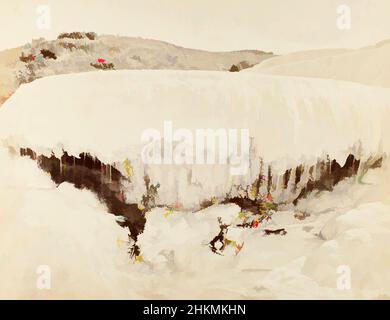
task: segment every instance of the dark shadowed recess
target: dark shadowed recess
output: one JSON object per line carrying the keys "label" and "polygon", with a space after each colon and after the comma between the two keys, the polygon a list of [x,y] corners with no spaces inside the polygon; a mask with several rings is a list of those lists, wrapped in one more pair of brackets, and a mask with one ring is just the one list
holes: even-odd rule
{"label": "dark shadowed recess", "polygon": [[[370,169],[378,168],[382,165],[383,157],[371,157],[362,165],[361,160],[356,159],[354,155],[349,154],[345,162],[342,166],[334,159],[330,161],[329,157],[325,160],[319,159],[316,164],[309,167],[309,178],[305,185],[301,188],[297,197],[291,202],[295,205],[313,191],[331,191],[340,181],[357,175],[360,167],[362,176]],[[240,185],[239,188],[242,192],[239,196],[228,193],[222,203],[234,203],[244,210],[249,211],[255,214],[264,211],[264,198],[260,195],[259,191],[262,185],[266,183],[266,187],[269,195],[271,194],[273,175],[271,166],[268,167],[267,178],[262,171],[263,163],[261,167],[258,177],[253,184],[244,188]],[[293,183],[293,192],[297,191],[297,186],[301,180],[304,170],[304,165],[300,165],[295,168],[290,168],[282,175],[283,183],[283,188],[287,189],[292,177],[292,171],[295,170],[295,175]],[[273,208],[277,208],[277,199],[267,200],[274,203]],[[250,190],[254,189],[258,192],[253,196],[249,196]]]}
{"label": "dark shadowed recess", "polygon": [[52,180],[58,185],[64,182],[72,183],[77,189],[87,189],[93,192],[98,198],[102,202],[107,206],[108,212],[125,218],[123,222],[117,222],[123,227],[127,227],[130,233],[129,237],[133,240],[135,244],[130,250],[131,255],[139,255],[139,249],[136,244],[138,235],[143,232],[144,226],[146,221],[145,216],[145,210],[141,210],[137,203],[126,203],[121,182],[126,178],[116,169],[113,166],[103,163],[98,159],[93,157],[86,153],[81,153],[79,157],[69,156],[65,151],[61,159],[56,158],[53,154],[49,157],[42,155],[37,156],[35,152],[28,148],[21,148],[19,153],[23,156],[28,156],[37,162],[40,168],[50,174]]}
{"label": "dark shadowed recess", "polygon": [[[101,202],[107,206],[108,212],[124,218],[119,224],[129,230],[129,240],[133,241],[130,251],[131,256],[137,256],[141,253],[137,243],[138,235],[142,233],[146,222],[145,213],[155,207],[159,184],[153,185],[146,174],[144,178],[145,192],[141,202],[142,206],[136,203],[127,203],[124,194],[124,189],[122,182],[128,179],[124,176],[112,165],[104,163],[87,153],[82,153],[77,157],[71,156],[65,151],[60,159],[53,154],[49,157],[38,155],[32,150],[28,148],[20,148],[20,156],[27,156],[36,161],[41,169],[50,174],[52,180],[58,185],[64,182],[72,183],[77,189],[87,189],[93,192]],[[382,157],[371,157],[363,164],[350,153],[342,167],[336,160],[320,160],[308,169],[310,178],[300,190],[298,196],[292,201],[295,206],[298,201],[314,191],[331,191],[335,185],[344,179],[357,175],[360,167],[360,174],[364,174],[368,169],[380,167],[382,163]],[[239,206],[242,211],[246,211],[265,219],[270,219],[269,211],[277,211],[278,206],[277,199],[273,199],[271,194],[273,174],[270,165],[267,171],[267,177],[263,173],[263,162],[261,166],[258,177],[251,186],[238,186],[238,190],[243,191],[238,195],[233,195],[230,191],[219,203],[233,203]],[[293,183],[295,187],[301,181],[305,166],[301,165],[297,167],[286,170],[282,177],[283,181],[283,188],[287,189],[294,169],[295,175]],[[228,227],[220,223],[221,227],[220,232],[211,243],[211,247],[222,241]],[[263,183],[267,188],[269,198],[264,199],[264,195],[259,194]],[[204,200],[199,206],[203,208],[213,205],[216,201]],[[252,189],[256,190],[254,196],[249,194]],[[251,225],[242,225],[242,227],[251,227]]]}

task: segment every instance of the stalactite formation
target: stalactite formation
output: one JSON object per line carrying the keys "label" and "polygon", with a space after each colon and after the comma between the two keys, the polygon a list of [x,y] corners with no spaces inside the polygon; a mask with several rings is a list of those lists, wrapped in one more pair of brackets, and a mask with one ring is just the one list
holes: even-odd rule
{"label": "stalactite formation", "polygon": [[58,185],[64,182],[72,183],[77,189],[87,189],[93,192],[107,207],[109,213],[124,217],[124,220],[119,223],[122,227],[127,227],[130,233],[129,238],[134,241],[135,245],[131,250],[131,254],[135,255],[139,255],[139,249],[136,245],[138,235],[143,232],[145,223],[145,210],[141,210],[137,203],[126,203],[124,196],[124,192],[121,181],[126,179],[114,166],[103,163],[98,159],[86,153],[82,153],[77,157],[71,156],[65,151],[59,160],[53,153],[49,158],[43,155],[38,156],[35,152],[28,148],[22,148],[20,151],[21,156],[27,156],[36,161],[41,169],[50,174],[52,180]]}
{"label": "stalactite formation", "polygon": [[[285,204],[296,204],[310,193],[316,191],[331,191],[335,185],[344,179],[358,175],[362,176],[371,168],[381,167],[383,156],[371,157],[364,163],[349,153],[344,165],[340,165],[336,160],[328,158],[318,160],[315,165],[309,166],[302,164],[294,168],[290,168],[280,175],[275,175],[270,164],[265,171],[265,165],[261,158],[259,173],[252,185],[246,186],[236,185],[226,194],[225,198],[219,201],[215,197],[210,200],[203,201],[200,206],[207,207],[217,203],[225,204],[232,203],[240,207],[242,212],[249,213],[253,219],[246,219],[236,227],[251,228],[256,227],[261,223],[270,219],[272,214],[278,210],[278,205]],[[118,223],[129,230],[129,238],[133,243],[129,253],[133,256],[140,256],[140,249],[137,245],[138,235],[143,232],[146,222],[145,213],[155,207],[160,184],[153,185],[148,175],[144,175],[145,191],[140,204],[126,202],[123,181],[128,180],[114,165],[104,163],[87,153],[82,153],[77,157],[71,156],[65,150],[59,159],[53,153],[50,157],[39,155],[29,148],[20,148],[20,156],[27,156],[36,161],[41,169],[50,174],[52,180],[58,185],[64,182],[72,183],[77,189],[87,189],[93,192],[107,207],[109,213],[125,218]],[[215,253],[220,253],[224,247],[216,249],[217,242],[224,243],[224,236],[228,231],[228,226],[219,221],[221,230],[219,234],[210,242],[210,248]],[[279,234],[284,235],[286,231],[282,230],[266,230],[265,234]]]}

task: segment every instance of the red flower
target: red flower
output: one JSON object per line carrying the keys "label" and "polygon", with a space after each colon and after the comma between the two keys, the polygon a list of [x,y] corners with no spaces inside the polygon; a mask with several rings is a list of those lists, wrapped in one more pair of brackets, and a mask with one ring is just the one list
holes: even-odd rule
{"label": "red flower", "polygon": [[266,200],[270,202],[274,201],[273,200],[272,194],[270,193],[268,193],[266,197]]}
{"label": "red flower", "polygon": [[100,63],[104,63],[106,60],[102,58],[98,58],[98,60],[96,60]]}
{"label": "red flower", "polygon": [[258,228],[260,223],[259,222],[258,220],[253,220],[252,223],[252,227],[254,228]]}

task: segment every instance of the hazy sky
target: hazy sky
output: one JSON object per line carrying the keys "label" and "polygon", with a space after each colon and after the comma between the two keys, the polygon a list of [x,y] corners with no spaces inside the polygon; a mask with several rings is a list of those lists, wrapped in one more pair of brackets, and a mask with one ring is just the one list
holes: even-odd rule
{"label": "hazy sky", "polygon": [[[94,31],[98,33],[116,34],[164,40],[182,46],[217,51],[248,49],[258,49],[282,53],[300,50],[333,47],[358,47],[372,44],[390,37],[390,0],[137,0],[0,0],[0,49],[18,46],[38,37],[55,38],[60,32],[81,31]],[[342,4],[348,4],[352,10],[352,26],[350,30],[339,30],[336,25],[337,15],[337,7]],[[38,15],[36,11],[39,5],[48,5],[51,13],[51,28],[47,30],[39,30],[36,25]]]}

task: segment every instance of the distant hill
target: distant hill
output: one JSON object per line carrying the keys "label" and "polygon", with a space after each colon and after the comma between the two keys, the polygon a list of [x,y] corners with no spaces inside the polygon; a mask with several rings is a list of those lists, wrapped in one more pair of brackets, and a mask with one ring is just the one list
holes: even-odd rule
{"label": "distant hill", "polygon": [[97,35],[93,33],[73,32],[59,35],[56,40],[46,40],[42,38],[27,44],[22,47],[0,52],[0,83],[2,88],[0,92],[0,105],[15,91],[20,84],[30,82],[38,78],[52,75],[92,71],[98,69],[163,69],[196,70],[238,71],[245,68],[251,67],[273,56],[273,53],[254,50],[247,50],[228,52],[212,52],[185,48],[161,41],[140,38],[109,35]]}
{"label": "distant hill", "polygon": [[382,87],[390,87],[390,39],[379,43],[374,46],[365,47],[355,50],[337,49],[319,50],[298,52],[272,58],[257,65],[250,71],[268,74],[307,77],[312,77],[332,79],[350,81],[370,85]]}

